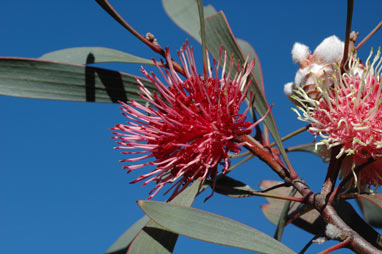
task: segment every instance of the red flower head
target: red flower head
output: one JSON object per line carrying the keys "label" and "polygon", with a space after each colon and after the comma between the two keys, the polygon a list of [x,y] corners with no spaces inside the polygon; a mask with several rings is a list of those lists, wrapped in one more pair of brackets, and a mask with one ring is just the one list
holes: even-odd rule
{"label": "red flower head", "polygon": [[253,127],[258,123],[252,123],[246,120],[247,109],[243,114],[239,113],[240,106],[246,97],[249,84],[246,80],[254,65],[254,61],[249,64],[245,63],[243,68],[237,63],[237,75],[232,79],[230,78],[234,63],[232,57],[228,70],[226,70],[226,61],[227,55],[225,54],[221,77],[218,77],[219,64],[214,61],[215,77],[210,72],[208,77],[202,77],[197,73],[192,48],[184,46],[178,55],[183,67],[186,79],[182,80],[175,71],[172,65],[170,53],[166,50],[166,57],[170,69],[164,71],[155,63],[162,74],[167,84],[162,83],[158,77],[153,74],[149,75],[142,67],[143,74],[155,85],[157,92],[152,93],[138,80],[142,94],[140,96],[148,102],[145,106],[135,101],[123,103],[121,108],[125,117],[130,120],[125,124],[118,124],[112,129],[121,132],[114,132],[114,138],[119,140],[117,149],[128,150],[121,153],[138,157],[125,159],[120,162],[128,162],[132,163],[123,167],[129,171],[152,165],[156,168],[148,173],[142,175],[131,183],[145,180],[143,186],[153,181],[157,184],[150,193],[149,199],[153,197],[165,184],[175,182],[175,189],[171,199],[194,180],[200,178],[214,181],[218,171],[217,168],[219,164],[223,164],[225,172],[230,166],[228,152],[239,153],[243,144],[236,141],[237,136],[250,134]]}
{"label": "red flower head", "polygon": [[[380,49],[370,64],[369,60],[372,54],[367,60],[366,66],[362,65],[359,59],[356,55],[351,55],[349,62],[348,69],[345,73],[341,74],[339,66],[333,66],[333,72],[331,76],[327,75],[323,80],[316,78],[316,86],[321,95],[319,99],[312,99],[302,88],[297,88],[297,95],[293,98],[301,103],[302,107],[298,108],[303,112],[303,116],[299,115],[299,119],[311,123],[310,131],[315,135],[320,135],[323,139],[316,144],[325,144],[329,148],[340,145],[341,149],[336,158],[340,158],[343,154],[347,156],[345,159],[341,169],[341,175],[346,176],[353,173],[355,177],[354,183],[358,184],[361,190],[370,185],[378,186],[382,184],[382,133],[382,109],[381,105],[382,101],[381,66]],[[357,176],[353,170],[371,158],[376,159],[374,163],[370,164],[361,170]],[[327,86],[329,80],[331,85]]]}

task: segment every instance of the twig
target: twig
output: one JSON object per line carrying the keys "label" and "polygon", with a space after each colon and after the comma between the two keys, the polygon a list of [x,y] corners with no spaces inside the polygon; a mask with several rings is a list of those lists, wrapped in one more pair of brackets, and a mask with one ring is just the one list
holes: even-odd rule
{"label": "twig", "polygon": [[300,254],[304,254],[306,251],[313,243],[318,237],[320,237],[319,235],[315,235],[303,248],[299,253]]}
{"label": "twig", "polygon": [[355,50],[359,50],[360,47],[363,46],[364,43],[373,35],[382,27],[382,21],[380,22],[379,22],[375,28],[355,47]]}
{"label": "twig", "polygon": [[346,239],[346,240],[339,243],[319,253],[322,254],[326,254],[339,249],[343,248],[347,245],[348,245],[351,239],[350,238]]}
{"label": "twig", "polygon": [[341,65],[341,69],[343,70],[345,69],[345,65],[347,61],[349,53],[349,45],[351,29],[352,20],[353,8],[354,4],[354,0],[348,0],[347,3],[347,19],[346,23],[345,40],[344,51],[342,60]]}
{"label": "twig", "polygon": [[[267,150],[257,141],[247,136],[242,136],[239,141],[246,143],[246,147],[263,161],[287,183],[291,184],[302,195],[303,201],[313,206],[318,211],[319,211],[325,222],[333,225],[338,228],[341,233],[342,231],[341,238],[336,239],[342,242],[348,239],[350,239],[348,243],[349,248],[358,253],[367,254],[365,253],[371,254],[382,253],[382,251],[379,250],[361,236],[344,222],[332,205],[328,203],[324,195],[313,193],[309,186],[296,175],[290,175],[287,169],[276,160],[271,153]],[[336,192],[334,191],[332,195]]]}
{"label": "twig", "polygon": [[[138,32],[123,19],[118,13],[110,4],[107,0],[96,0],[97,3],[112,17],[132,34],[141,41],[149,47],[155,52],[159,54],[163,57],[166,58],[165,56],[165,52],[161,46],[148,39],[142,35]],[[175,70],[176,71],[185,77],[185,73],[183,69],[179,64],[172,60],[172,64]]]}
{"label": "twig", "polygon": [[[309,125],[302,127],[301,128],[296,130],[281,138],[281,141],[284,141],[301,133],[307,130],[311,126],[309,123]],[[272,147],[277,144],[274,141],[270,146]]]}

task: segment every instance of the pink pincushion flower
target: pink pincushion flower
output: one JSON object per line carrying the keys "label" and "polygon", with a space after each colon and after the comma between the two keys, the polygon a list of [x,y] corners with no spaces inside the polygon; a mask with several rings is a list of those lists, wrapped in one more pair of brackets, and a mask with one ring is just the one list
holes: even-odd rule
{"label": "pink pincushion flower", "polygon": [[149,75],[142,67],[142,72],[155,85],[157,92],[152,93],[139,81],[142,98],[148,102],[145,106],[134,101],[127,103],[121,103],[124,116],[130,120],[125,124],[118,124],[112,129],[121,132],[114,132],[114,139],[118,139],[119,146],[115,148],[127,150],[121,154],[132,154],[138,157],[125,159],[121,161],[132,163],[123,167],[130,171],[151,165],[156,168],[152,171],[137,178],[132,183],[145,180],[144,185],[152,181],[157,184],[150,193],[150,199],[167,183],[176,182],[174,192],[171,198],[184,189],[190,183],[197,178],[215,180],[218,165],[223,163],[225,172],[229,167],[230,163],[228,152],[239,153],[243,145],[235,140],[238,136],[250,134],[252,129],[257,123],[252,123],[246,120],[247,109],[243,114],[239,113],[240,106],[246,97],[249,84],[247,78],[254,65],[254,61],[240,69],[237,64],[237,75],[231,80],[230,75],[234,66],[232,57],[227,76],[225,71],[226,53],[224,60],[222,75],[218,77],[218,65],[214,60],[215,76],[202,77],[197,73],[192,49],[187,46],[178,55],[185,72],[186,80],[182,80],[175,71],[171,63],[171,56],[167,49],[166,58],[169,64],[169,70],[164,71],[156,64],[167,84],[162,83],[154,74]]}
{"label": "pink pincushion flower", "polygon": [[[382,163],[382,99],[381,68],[382,59],[379,50],[371,64],[368,60],[366,66],[362,65],[356,55],[350,56],[349,66],[349,70],[342,75],[338,66],[333,66],[333,75],[324,77],[327,80],[316,80],[316,86],[320,93],[320,99],[312,99],[302,88],[297,88],[297,96],[293,97],[302,105],[298,108],[303,112],[303,116],[299,115],[299,119],[311,123],[310,131],[315,135],[320,135],[323,139],[316,144],[326,144],[329,148],[340,145],[341,149],[337,157],[338,158],[345,154],[347,157],[344,162],[341,169],[341,175],[345,176],[354,172],[355,167],[363,164],[370,158],[375,158],[375,162],[365,167],[359,174],[355,176],[355,181],[361,189],[366,186],[371,185],[378,186],[382,184]],[[323,85],[328,83],[329,79],[331,86]]]}

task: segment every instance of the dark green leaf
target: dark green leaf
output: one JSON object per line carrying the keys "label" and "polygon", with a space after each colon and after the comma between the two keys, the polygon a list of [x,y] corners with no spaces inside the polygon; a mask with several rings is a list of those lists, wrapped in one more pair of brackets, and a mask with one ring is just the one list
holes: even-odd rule
{"label": "dark green leaf", "polygon": [[377,248],[382,249],[382,243],[379,234],[367,223],[363,220],[351,205],[347,202],[343,200],[339,200],[334,206],[339,215],[344,221],[348,225],[365,239],[375,246]]}
{"label": "dark green leaf", "polygon": [[[124,73],[93,67],[88,67],[81,65],[76,65],[52,62],[34,59],[18,58],[0,58],[0,94],[9,96],[33,98],[59,100],[97,102],[113,102],[133,100],[144,101],[137,93],[139,91],[138,86],[137,77]],[[147,80],[139,78],[149,90],[155,87]]]}
{"label": "dark green leaf", "polygon": [[196,239],[213,243],[234,247],[255,251],[262,253],[295,253],[280,242],[265,234],[253,228],[227,218],[200,210],[187,207],[160,202],[148,201],[139,201],[138,203],[149,217],[172,232]]}
{"label": "dark green leaf", "polygon": [[[134,240],[131,244],[128,250],[129,254],[153,253],[160,254],[167,254],[172,253],[176,243],[178,235],[168,231],[163,227],[159,225],[153,221],[150,221],[141,231]],[[191,206],[199,189],[201,181],[196,181],[189,187],[173,199],[170,203],[175,204],[187,206]]]}
{"label": "dark green leaf", "polygon": [[115,62],[119,62],[137,64],[154,65],[152,60],[146,59],[129,54],[118,50],[100,47],[76,47],[74,48],[63,49],[44,54],[40,59],[45,60],[75,64],[88,64],[92,63]]}
{"label": "dark green leaf", "polygon": [[241,198],[253,196],[256,191],[253,189],[248,185],[242,182],[232,178],[225,175],[222,175],[218,177],[218,178],[215,185],[215,192],[231,197],[236,198]]}
{"label": "dark green leaf", "polygon": [[374,193],[370,194],[362,194],[358,195],[357,199],[358,203],[361,208],[361,209],[366,221],[373,226],[381,228],[382,226],[382,193]]}
{"label": "dark green leaf", "polygon": [[[205,23],[206,27],[207,41],[207,47],[212,56],[216,59],[219,59],[220,45],[226,51],[228,55],[234,57],[235,62],[239,61],[244,64],[245,59],[241,50],[237,43],[233,34],[223,13],[220,12],[207,18]],[[264,95],[261,83],[253,73],[251,74],[252,83],[249,90],[255,96],[254,107],[260,116],[264,116],[269,107]],[[289,163],[288,159],[275,123],[272,112],[271,111],[264,120],[264,122],[270,131],[285,161]]]}

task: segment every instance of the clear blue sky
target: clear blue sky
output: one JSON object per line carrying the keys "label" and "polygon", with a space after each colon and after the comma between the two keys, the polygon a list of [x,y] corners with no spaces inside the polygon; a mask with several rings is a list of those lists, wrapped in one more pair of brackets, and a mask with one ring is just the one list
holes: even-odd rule
{"label": "clear blue sky", "polygon": [[[35,253],[45,254],[88,253],[102,253],[132,224],[144,214],[135,202],[146,198],[151,186],[143,188],[138,184],[128,184],[140,174],[125,175],[118,160],[122,158],[118,151],[111,149],[114,145],[109,128],[124,121],[117,104],[77,103],[15,98],[0,96],[0,253],[8,254]],[[283,85],[293,79],[297,66],[292,62],[290,52],[294,42],[299,41],[309,46],[312,50],[326,37],[334,34],[344,39],[346,0],[330,1],[247,1],[238,1],[204,1],[225,12],[235,35],[250,42],[254,47],[261,59],[268,102],[275,104],[273,111],[282,136],[304,125],[290,109],[291,105],[283,94]],[[114,21],[93,1],[50,1],[46,0],[24,1],[3,0],[0,4],[0,56],[40,57],[44,53],[64,48],[83,46],[101,46],[117,49],[147,58],[157,57],[154,53]],[[120,14],[141,33],[153,32],[162,46],[168,45],[173,52],[183,44],[188,36],[168,19],[159,1],[111,1]],[[232,199],[216,194],[205,204],[202,197],[196,201],[195,207],[226,216],[240,221],[272,235],[275,227],[265,220],[259,207],[266,201],[262,198]],[[353,29],[359,31],[362,39],[381,19],[382,2],[378,0],[356,1],[353,19]],[[325,174],[326,165],[322,164],[321,159],[309,154],[290,154],[292,163],[296,169],[317,192],[320,188]],[[256,188],[261,179],[278,179],[262,162],[255,159],[235,171],[232,176]],[[174,253],[250,253],[246,251],[197,241],[181,237]],[[290,225],[285,231],[283,242],[298,252],[312,236]],[[376,48],[382,44],[382,30],[361,48],[360,54],[363,58],[368,55],[370,47]],[[102,65],[130,73],[138,74],[139,65]],[[312,141],[311,135],[303,135],[285,144],[290,145]],[[329,245],[313,246],[309,253],[316,253]],[[201,49],[194,40],[190,39],[196,50]],[[165,200],[159,193],[156,200]],[[202,58],[197,54],[200,63]]]}

